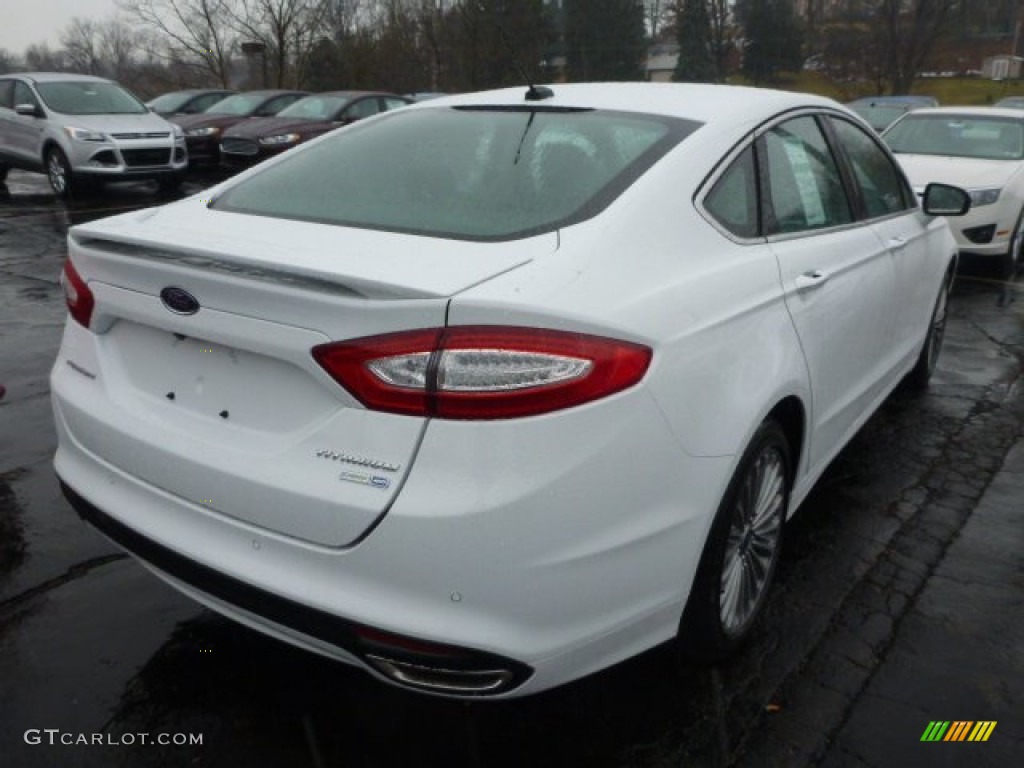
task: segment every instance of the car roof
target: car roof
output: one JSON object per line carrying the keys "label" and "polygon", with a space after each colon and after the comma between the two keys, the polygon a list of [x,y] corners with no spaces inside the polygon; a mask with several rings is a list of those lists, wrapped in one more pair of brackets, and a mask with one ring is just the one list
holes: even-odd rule
{"label": "car roof", "polygon": [[114,82],[109,79],[90,75],[83,75],[71,73],[49,72],[26,72],[24,73],[12,73],[12,76],[19,77],[40,83],[45,82],[66,82],[70,81],[101,82]]}
{"label": "car roof", "polygon": [[379,96],[403,98],[408,98],[395,93],[383,91],[350,90],[340,91],[315,92],[308,95],[311,97],[321,96],[338,97],[343,97],[351,99],[369,96]]}
{"label": "car roof", "polygon": [[810,94],[740,86],[679,83],[583,83],[550,85],[553,97],[537,101],[526,101],[527,86],[442,97],[409,106],[414,109],[434,109],[449,106],[488,106],[550,109],[587,108],[627,112],[652,113],[692,120],[707,124],[730,123],[747,118],[751,121],[764,119],[785,110],[806,107],[842,107],[834,100]]}
{"label": "car roof", "polygon": [[992,106],[944,106],[942,107],[923,108],[915,110],[902,119],[907,119],[911,116],[917,117],[933,115],[942,116],[957,116],[990,117],[997,116],[1011,118],[1019,121],[1024,120],[1024,116],[1019,109],[1003,108]]}
{"label": "car roof", "polygon": [[291,89],[266,89],[264,90],[252,90],[244,91],[232,95],[257,95],[267,97],[271,97],[277,95],[290,94],[311,95],[308,91],[304,91]]}
{"label": "car roof", "polygon": [[862,97],[846,103],[848,106],[869,104],[886,105],[921,104],[935,107],[938,103],[934,97],[918,95],[889,95],[887,96],[874,96]]}
{"label": "car roof", "polygon": [[195,89],[183,89],[159,94],[162,96],[176,94],[193,94],[216,93],[236,93],[230,89],[220,88],[197,88]]}

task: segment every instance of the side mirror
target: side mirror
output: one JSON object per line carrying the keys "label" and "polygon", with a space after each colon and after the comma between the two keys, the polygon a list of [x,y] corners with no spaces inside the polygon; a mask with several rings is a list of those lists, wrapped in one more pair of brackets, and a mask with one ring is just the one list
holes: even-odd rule
{"label": "side mirror", "polygon": [[26,116],[37,117],[41,116],[39,108],[36,105],[28,103],[23,103],[15,105],[15,112],[20,115]]}
{"label": "side mirror", "polygon": [[950,185],[938,183],[929,183],[925,189],[922,202],[923,209],[926,214],[934,216],[963,216],[970,210],[971,202],[969,194],[963,189]]}

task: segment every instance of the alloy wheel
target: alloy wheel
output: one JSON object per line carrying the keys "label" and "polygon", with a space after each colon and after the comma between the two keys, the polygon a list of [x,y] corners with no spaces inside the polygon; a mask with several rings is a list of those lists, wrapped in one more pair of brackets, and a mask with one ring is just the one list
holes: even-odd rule
{"label": "alloy wheel", "polygon": [[748,470],[733,506],[720,583],[720,618],[723,631],[732,636],[740,634],[752,620],[758,609],[772,572],[779,545],[786,491],[785,460],[780,450],[775,445],[767,445]]}
{"label": "alloy wheel", "polygon": [[63,159],[58,151],[52,151],[49,156],[47,166],[48,177],[52,187],[58,196],[63,196],[67,193],[68,187],[68,169]]}

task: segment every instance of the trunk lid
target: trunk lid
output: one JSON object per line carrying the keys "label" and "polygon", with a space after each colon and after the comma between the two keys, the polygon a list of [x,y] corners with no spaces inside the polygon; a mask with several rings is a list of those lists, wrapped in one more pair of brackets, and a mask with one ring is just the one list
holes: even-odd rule
{"label": "trunk lid", "polygon": [[[102,401],[63,414],[76,440],[123,471],[196,506],[198,512],[224,515],[259,528],[332,548],[357,542],[387,510],[411,467],[426,420],[368,411],[325,373],[312,358],[310,348],[326,342],[446,324],[447,297],[556,249],[555,234],[507,243],[467,243],[211,211],[199,199],[74,227],[70,239],[70,257],[96,298],[90,329],[96,334],[95,357],[68,358],[103,388]],[[170,311],[160,293],[170,285],[188,292],[201,307],[191,316]]]}

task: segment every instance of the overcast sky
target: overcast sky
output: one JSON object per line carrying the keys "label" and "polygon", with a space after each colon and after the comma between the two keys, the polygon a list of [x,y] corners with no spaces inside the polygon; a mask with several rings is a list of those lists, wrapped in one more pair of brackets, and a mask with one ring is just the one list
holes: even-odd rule
{"label": "overcast sky", "polygon": [[28,46],[35,43],[46,42],[52,47],[58,46],[61,32],[74,16],[98,20],[103,19],[117,11],[115,0],[0,0],[2,8],[0,27],[0,47],[17,54],[22,54]]}

